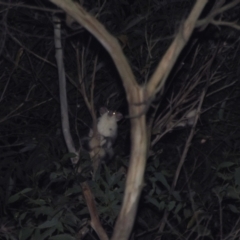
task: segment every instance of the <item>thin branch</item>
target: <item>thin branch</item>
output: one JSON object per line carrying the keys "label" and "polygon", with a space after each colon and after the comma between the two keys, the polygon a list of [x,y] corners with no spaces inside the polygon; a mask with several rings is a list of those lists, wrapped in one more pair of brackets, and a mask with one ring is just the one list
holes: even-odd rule
{"label": "thin branch", "polygon": [[236,0],[232,2],[228,4],[227,4],[224,6],[215,10],[216,11],[213,11],[212,15],[210,15],[211,18],[217,15],[218,14],[225,12],[230,9],[234,7],[235,6],[240,3],[240,0]]}
{"label": "thin branch", "polygon": [[147,86],[147,98],[151,98],[156,95],[155,94],[161,90],[164,85],[169,74],[176,61],[182,50],[188,41],[195,27],[195,24],[207,2],[207,0],[198,0],[192,10],[190,14],[179,31],[179,32],[163,57],[153,75],[149,81],[148,85]]}
{"label": "thin branch", "polygon": [[94,36],[95,36],[110,54],[121,77],[123,81],[124,86],[126,90],[127,98],[130,100],[132,96],[131,91],[132,93],[133,88],[140,89],[136,81],[132,71],[125,56],[124,55],[118,42],[106,29],[105,27],[92,16],[85,11],[79,4],[73,1],[65,0],[49,0],[54,3],[63,9],[68,14],[85,28]]}
{"label": "thin branch", "polygon": [[87,203],[88,208],[91,218],[91,225],[92,227],[98,235],[101,240],[107,240],[109,239],[106,233],[102,227],[100,221],[97,210],[94,198],[90,188],[86,181],[81,184],[83,191],[84,196],[86,200],[86,205]]}
{"label": "thin branch", "polygon": [[[64,138],[68,148],[68,151],[75,154],[77,156],[71,159],[72,163],[76,165],[79,160],[79,155],[75,148],[71,135],[70,130],[68,112],[68,108],[66,88],[66,82],[64,65],[63,60],[63,55],[61,41],[61,26],[59,18],[53,15],[54,27],[54,36],[56,51],[56,59],[58,67],[59,81],[60,97],[61,109],[62,123],[62,127]],[[101,240],[108,240],[108,237],[101,225],[97,211],[95,202],[89,186],[87,182],[83,182],[81,185],[86,202],[89,208],[88,207],[91,217],[91,224],[93,228],[99,236]],[[82,171],[78,167],[78,172]]]}
{"label": "thin branch", "polygon": [[219,9],[219,5],[217,5],[217,8],[210,13],[207,17],[198,21],[197,20],[196,27],[198,27],[209,24],[214,18],[217,15],[221,13],[225,12],[240,3],[240,0],[236,0],[232,2],[220,8]]}
{"label": "thin branch", "polygon": [[[112,239],[117,240],[128,239],[132,229],[136,214],[138,203],[143,186],[143,177],[146,164],[147,138],[146,117],[144,113],[146,106],[151,101],[145,101],[146,97],[153,98],[156,91],[162,89],[157,87],[162,78],[161,76],[153,79],[154,84],[148,84],[149,91],[146,93],[145,89],[137,84],[131,69],[116,39],[108,33],[103,25],[98,22],[95,18],[90,15],[80,6],[75,2],[67,0],[49,0],[63,9],[85,28],[96,37],[110,54],[121,77],[124,85],[129,106],[129,116],[139,116],[131,119],[131,154],[122,207],[115,226]],[[162,60],[164,68],[162,70],[162,75],[166,78],[170,71],[180,52],[185,45],[191,34],[195,25],[195,22],[208,0],[198,0],[191,13],[177,39],[166,55],[167,57]],[[172,66],[168,68],[165,66],[169,64],[169,59],[172,59]]]}
{"label": "thin branch", "polygon": [[238,30],[240,30],[240,25],[236,24],[237,22],[238,21],[232,22],[221,21],[211,20],[211,23],[218,26],[225,26],[234,28]]}
{"label": "thin branch", "polygon": [[68,113],[68,106],[66,88],[66,83],[65,70],[63,60],[63,53],[61,43],[61,27],[60,20],[56,17],[54,15],[53,19],[55,22],[54,32],[54,36],[56,51],[56,58],[58,69],[59,84],[60,94],[61,111],[62,123],[62,129],[65,141],[67,145],[68,149],[69,152],[77,154],[76,155],[76,157],[71,159],[73,164],[76,164],[79,160],[78,152],[76,150],[74,146],[72,138],[70,133],[70,129]]}
{"label": "thin branch", "polygon": [[[207,91],[210,85],[210,81],[214,74],[210,77],[210,68],[217,54],[219,49],[217,48],[214,54],[208,62],[207,64],[208,68],[206,68],[207,76],[207,82],[205,87],[202,92],[199,102],[197,110],[197,114],[195,116],[193,125],[185,145],[182,155],[175,173],[171,188],[170,192],[171,191],[172,193],[175,189],[180,173],[187,156],[188,150],[189,152],[190,145],[194,136],[197,122],[199,117],[200,111],[202,107],[204,99],[205,99]],[[160,224],[159,231],[157,232],[162,232],[164,228],[167,221],[168,215],[169,217],[169,212],[166,210],[165,209],[164,215]]]}
{"label": "thin branch", "polygon": [[63,13],[63,11],[58,9],[54,9],[42,7],[38,7],[29,5],[22,3],[14,3],[10,2],[8,3],[0,1],[0,5],[9,6],[7,7],[14,8],[12,7],[21,8],[21,7],[24,8],[31,9],[41,11],[55,13]]}

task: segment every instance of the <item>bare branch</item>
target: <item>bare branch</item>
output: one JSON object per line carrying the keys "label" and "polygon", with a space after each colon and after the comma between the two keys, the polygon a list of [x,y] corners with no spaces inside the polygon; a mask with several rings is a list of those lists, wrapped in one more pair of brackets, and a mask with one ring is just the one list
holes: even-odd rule
{"label": "bare branch", "polygon": [[211,13],[205,18],[198,21],[197,20],[196,27],[197,27],[209,24],[210,23],[213,21],[215,16],[228,10],[232,8],[238,4],[239,2],[240,4],[240,0],[236,0],[222,7],[220,7],[223,2],[224,1],[218,2],[216,4],[216,9],[213,9]]}
{"label": "bare branch", "polygon": [[63,60],[63,56],[61,42],[61,29],[60,20],[56,17],[54,15],[53,19],[55,22],[54,32],[54,36],[56,51],[56,59],[58,67],[59,84],[60,92],[61,111],[62,121],[62,129],[65,141],[67,145],[69,153],[70,152],[76,154],[76,158],[72,158],[72,163],[76,164],[79,160],[78,153],[75,148],[74,145],[70,132],[69,120],[68,113],[68,105],[67,101],[66,84],[65,70]]}
{"label": "bare branch", "polygon": [[164,85],[168,76],[178,57],[184,47],[188,41],[195,27],[195,24],[207,2],[207,0],[198,0],[192,10],[189,16],[184,23],[182,29],[180,28],[179,32],[163,57],[154,73],[149,82],[147,86],[147,96],[148,98],[152,98]]}
{"label": "bare branch", "polygon": [[238,21],[232,22],[220,21],[212,20],[211,23],[217,26],[225,26],[234,28],[238,30],[240,30],[240,25],[236,24],[237,22]]}
{"label": "bare branch", "polygon": [[[131,92],[133,87],[137,90],[140,89],[136,81],[132,71],[127,61],[126,57],[125,57],[117,40],[107,31],[105,27],[92,16],[85,11],[79,4],[73,1],[65,0],[50,0],[54,3],[60,7],[68,14],[85,28],[92,34],[96,37],[109,53],[110,54],[121,77],[127,94],[127,98],[130,100],[132,96]],[[131,102],[134,103],[133,99]]]}
{"label": "bare branch", "polygon": [[[129,105],[129,116],[140,116],[137,118],[131,118],[131,154],[125,191],[122,208],[116,223],[112,239],[128,239],[134,222],[138,203],[143,184],[143,179],[146,162],[147,140],[146,118],[144,112],[146,110],[145,105],[146,94],[145,89],[139,86],[135,80],[131,69],[116,39],[110,35],[102,25],[94,18],[84,11],[84,9],[75,2],[64,0],[50,0],[62,8],[78,22],[84,26],[89,31],[98,39],[110,54],[122,79],[126,92],[127,98]],[[189,17],[183,27],[183,31],[179,33],[172,45],[163,59],[161,64],[163,67],[161,71],[162,76],[158,77],[153,77],[148,86],[147,96],[152,98],[157,91],[162,88],[158,86],[163,76],[166,78],[178,56],[192,33],[196,21],[207,1],[205,0],[198,0]],[[168,67],[167,66],[171,61],[172,65]]]}
{"label": "bare branch", "polygon": [[[66,88],[66,84],[65,71],[63,61],[63,57],[61,41],[61,27],[60,20],[55,16],[53,17],[54,23],[54,35],[56,50],[56,58],[58,67],[59,81],[60,95],[61,109],[62,123],[62,127],[64,138],[68,148],[68,151],[75,154],[77,156],[71,159],[72,163],[76,165],[79,160],[79,155],[75,148],[71,135],[70,130],[68,114],[68,108]],[[101,240],[108,240],[108,237],[101,225],[98,215],[94,199],[89,186],[87,182],[83,182],[81,185],[86,202],[91,216],[91,224],[93,228],[99,236]],[[78,167],[78,172],[82,171]],[[85,89],[82,89],[83,93]]]}
{"label": "bare branch", "polygon": [[94,200],[93,195],[89,186],[86,181],[81,184],[82,187],[84,196],[90,213],[91,219],[91,225],[92,227],[98,235],[101,240],[107,240],[109,239],[106,233],[102,227],[100,221],[97,211],[96,205]]}

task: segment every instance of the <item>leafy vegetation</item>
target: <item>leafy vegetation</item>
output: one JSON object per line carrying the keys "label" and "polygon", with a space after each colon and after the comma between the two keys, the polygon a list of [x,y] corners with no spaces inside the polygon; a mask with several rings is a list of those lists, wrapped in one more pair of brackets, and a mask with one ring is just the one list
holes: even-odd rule
{"label": "leafy vegetation", "polygon": [[[92,231],[88,208],[79,183],[88,181],[95,198],[100,219],[109,236],[112,235],[114,225],[121,206],[130,153],[130,126],[127,116],[119,125],[119,134],[115,147],[115,158],[103,165],[96,181],[91,181],[91,162],[88,152],[82,148],[82,143],[88,132],[92,120],[80,91],[80,78],[84,81],[87,96],[90,95],[93,76],[95,74],[94,103],[96,109],[104,105],[117,110],[128,116],[125,92],[116,69],[109,56],[97,40],[81,27],[77,25],[71,28],[65,24],[65,14],[47,1],[16,1],[9,3],[0,3],[2,13],[0,50],[1,54],[0,109],[0,239],[53,239],[97,239],[97,235]],[[239,43],[239,31],[231,27],[209,25],[202,29],[197,29],[175,65],[162,92],[157,95],[147,114],[150,138],[148,158],[143,189],[136,220],[132,234],[132,239],[222,239],[228,240],[239,239],[240,164],[239,155],[240,124]],[[117,1],[100,1],[80,1],[88,12],[95,16],[119,41],[139,83],[144,84],[152,74],[193,5],[193,1],[184,0],[166,1],[125,0]],[[62,40],[64,48],[64,61],[68,82],[67,89],[71,130],[75,145],[81,149],[81,159],[80,164],[83,170],[79,175],[70,162],[72,155],[68,153],[62,134],[58,84],[58,76],[55,60],[55,51],[52,19],[51,15],[55,10],[62,20]],[[201,107],[197,125],[180,127],[186,116],[185,112]],[[239,4],[234,8],[222,13],[218,18],[228,22],[235,22],[239,24]],[[214,4],[209,3],[202,16],[208,14]],[[203,95],[204,102],[198,105]]]}

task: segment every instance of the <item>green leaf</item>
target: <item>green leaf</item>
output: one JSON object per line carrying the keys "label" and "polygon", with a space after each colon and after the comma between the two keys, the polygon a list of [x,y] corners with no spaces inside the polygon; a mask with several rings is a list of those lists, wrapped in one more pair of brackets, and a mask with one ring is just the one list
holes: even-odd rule
{"label": "green leaf", "polygon": [[174,213],[177,214],[183,207],[182,203],[178,203],[178,204],[175,209]]}
{"label": "green leaf", "polygon": [[195,233],[196,231],[198,233],[198,237],[203,236],[207,236],[211,237],[210,234],[211,236],[211,231],[209,229],[202,225],[198,225],[195,229]]}
{"label": "green leaf", "polygon": [[18,220],[20,221],[18,222],[20,222],[25,219],[25,218],[27,214],[27,212],[25,212],[21,214]]}
{"label": "green leaf", "polygon": [[25,189],[24,189],[18,193],[24,194],[33,190],[32,188],[27,188]]}
{"label": "green leaf", "polygon": [[13,195],[8,199],[8,203],[13,203],[17,201],[17,199],[18,201],[20,197],[19,193]]}
{"label": "green leaf", "polygon": [[184,209],[183,213],[184,211],[184,215],[185,219],[186,219],[192,216],[192,211],[189,209]]}
{"label": "green leaf", "polygon": [[240,212],[237,207],[231,204],[228,204],[229,209],[234,213],[239,213]]}
{"label": "green leaf", "polygon": [[58,230],[58,231],[63,232],[64,232],[64,228],[62,223],[59,221],[58,220],[56,227]]}
{"label": "green leaf", "polygon": [[62,168],[64,169],[62,170],[64,174],[64,176],[67,176],[72,175],[72,170],[66,168]]}
{"label": "green leaf", "polygon": [[226,197],[234,199],[238,199],[239,200],[240,199],[239,196],[239,189],[237,189],[231,186],[227,186],[229,187],[226,189],[227,194],[226,192]]}
{"label": "green leaf", "polygon": [[108,187],[109,188],[113,187],[112,186],[112,181],[113,183],[112,177],[110,173],[109,169],[104,163],[104,167],[106,180]]}
{"label": "green leaf", "polygon": [[159,210],[164,210],[166,206],[165,202],[163,201],[161,201],[159,205]]}
{"label": "green leaf", "polygon": [[42,239],[50,239],[48,238],[52,236],[52,234],[57,230],[55,229],[57,228],[54,227],[50,228],[46,230],[43,232],[42,231],[41,238]]}
{"label": "green leaf", "polygon": [[28,203],[29,201],[29,203],[42,206],[46,204],[46,201],[42,199],[35,199],[37,200],[33,199],[29,199]]}
{"label": "green leaf", "polygon": [[49,216],[53,215],[54,211],[53,208],[47,206],[43,206],[38,208],[33,208],[32,211],[34,212],[36,217],[39,217],[39,215],[44,215]]}
{"label": "green leaf", "polygon": [[168,205],[168,210],[171,211],[172,211],[176,204],[176,201],[170,201]]}
{"label": "green leaf", "polygon": [[72,186],[74,187],[68,189],[64,194],[65,196],[69,196],[73,194],[78,194],[82,192],[82,190],[80,186],[74,185],[76,186]]}
{"label": "green leaf", "polygon": [[170,189],[170,187],[165,177],[162,173],[156,173],[154,174],[158,181],[160,181],[169,191]]}
{"label": "green leaf", "polygon": [[157,169],[159,166],[160,162],[158,158],[155,158],[153,162],[155,168]]}
{"label": "green leaf", "polygon": [[12,203],[18,200],[19,200],[20,197],[24,194],[30,191],[32,191],[32,188],[28,188],[24,189],[21,191],[13,195],[8,199],[8,203]]}
{"label": "green leaf", "polygon": [[42,224],[37,227],[40,229],[49,228],[55,226],[59,223],[59,219],[55,218],[52,219],[47,221],[46,221]]}
{"label": "green leaf", "polygon": [[75,238],[69,234],[60,234],[49,238],[49,240],[73,240],[77,239]]}
{"label": "green leaf", "polygon": [[146,198],[147,202],[148,202],[152,204],[158,208],[159,210],[163,210],[165,207],[165,203],[164,202],[158,203],[160,202],[155,199],[157,198],[153,198],[148,196]]}
{"label": "green leaf", "polygon": [[236,164],[232,162],[224,162],[220,164],[217,169],[218,170],[225,168],[228,168]]}
{"label": "green leaf", "polygon": [[158,207],[159,206],[159,202],[153,197],[146,196],[146,202],[152,203],[154,206]]}
{"label": "green leaf", "polygon": [[67,155],[66,153],[60,161],[62,162],[69,161],[70,158],[72,158],[76,157],[76,154],[74,153],[67,153]]}
{"label": "green leaf", "polygon": [[53,162],[56,167],[56,168],[58,171],[61,167],[61,165],[57,162]]}
{"label": "green leaf", "polygon": [[34,228],[30,227],[26,227],[28,228],[22,228],[19,233],[19,239],[21,240],[25,240],[29,238],[29,237],[33,235]]}
{"label": "green leaf", "polygon": [[53,171],[50,175],[50,180],[54,180],[54,179],[58,178],[59,174],[60,173],[54,172]]}
{"label": "green leaf", "polygon": [[236,169],[235,170],[234,176],[235,180],[235,184],[239,186],[240,186],[240,168],[238,168]]}
{"label": "green leaf", "polygon": [[173,191],[172,194],[177,201],[181,201],[181,199],[180,195],[178,191]]}
{"label": "green leaf", "polygon": [[226,180],[230,180],[234,177],[230,174],[223,174],[219,172],[217,174],[218,177],[226,181]]}

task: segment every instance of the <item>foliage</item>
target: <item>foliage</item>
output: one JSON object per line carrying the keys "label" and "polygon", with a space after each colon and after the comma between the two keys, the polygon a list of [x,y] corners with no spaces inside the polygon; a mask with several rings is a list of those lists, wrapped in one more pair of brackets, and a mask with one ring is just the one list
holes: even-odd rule
{"label": "foliage", "polygon": [[[49,12],[16,5],[11,7],[0,3],[1,10],[4,14],[1,26],[2,33],[0,51],[3,58],[1,66],[0,97],[0,160],[0,239],[77,239],[77,235],[86,225],[89,230],[90,220],[88,211],[79,183],[86,180],[90,183],[96,202],[101,221],[110,236],[121,205],[130,152],[129,125],[127,119],[120,122],[118,139],[115,148],[116,156],[110,163],[103,165],[96,182],[91,181],[89,154],[81,148],[81,166],[83,170],[79,176],[71,165],[61,131],[61,123],[57,75],[55,63],[52,19]],[[146,171],[144,186],[133,234],[138,239],[153,239],[161,235],[162,239],[238,239],[240,190],[239,131],[239,50],[238,32],[229,28],[218,28],[211,25],[202,31],[197,30],[176,64],[168,80],[164,91],[157,96],[147,116],[149,121],[154,115],[154,122],[150,131],[152,143],[157,135],[162,134],[161,138],[150,148]],[[176,0],[170,1],[121,0],[115,1],[85,1],[83,5],[90,12],[98,18],[119,41],[130,63],[138,82],[144,84],[149,78],[174,37],[177,30],[193,5],[193,1]],[[94,38],[82,28],[72,29],[64,25],[64,16],[60,12],[63,22],[63,36],[65,68],[68,80],[67,88],[71,129],[75,145],[80,147],[89,130],[91,119],[82,96],[78,91],[79,81],[83,79],[89,97],[94,67],[93,61],[98,57],[95,75],[94,103],[96,108],[105,105],[128,115],[124,90],[118,75],[108,54]],[[170,118],[158,125],[158,118],[165,119],[166,113],[176,114],[174,120],[182,116],[187,107],[200,97],[209,76],[214,76],[204,101],[198,124],[175,188],[172,188],[174,177],[188,137],[192,127],[168,129]],[[176,106],[172,100],[179,93],[183,86],[190,86],[196,83],[196,87]],[[222,18],[232,22],[238,19],[239,5],[234,9],[222,14]],[[30,1],[35,7],[56,8],[47,2]],[[199,69],[214,56],[214,60],[210,68]],[[89,231],[85,239],[92,239],[97,237]],[[164,230],[160,233],[159,227],[166,219]],[[183,96],[190,88],[184,88]],[[157,110],[153,116],[154,106]],[[220,49],[215,56],[216,49]],[[78,72],[78,63],[81,68]]]}
{"label": "foliage", "polygon": [[[53,162],[49,168],[44,170],[38,171],[33,173],[29,176],[24,174],[24,171],[21,166],[17,166],[22,173],[22,178],[15,181],[10,177],[9,183],[1,193],[1,196],[7,196],[6,192],[11,188],[17,193],[10,193],[10,197],[5,199],[5,205],[2,201],[2,214],[7,214],[7,216],[1,224],[2,227],[11,220],[11,224],[5,228],[5,231],[2,230],[2,235],[9,235],[9,239],[15,239],[12,237],[18,235],[21,240],[27,239],[31,236],[31,239],[76,239],[72,236],[82,227],[87,224],[87,219],[88,211],[83,198],[79,197],[82,191],[79,184],[84,178],[75,174],[71,166],[67,166],[63,158],[60,162]],[[98,203],[99,212],[106,225],[113,226],[113,221],[118,214],[124,185],[121,172],[110,174],[110,169],[105,166],[106,173],[106,180],[99,178],[97,182],[91,182],[92,188]],[[28,188],[17,191],[23,187],[18,183],[21,181],[28,181]],[[49,237],[54,236],[54,238]]]}

